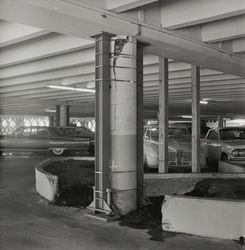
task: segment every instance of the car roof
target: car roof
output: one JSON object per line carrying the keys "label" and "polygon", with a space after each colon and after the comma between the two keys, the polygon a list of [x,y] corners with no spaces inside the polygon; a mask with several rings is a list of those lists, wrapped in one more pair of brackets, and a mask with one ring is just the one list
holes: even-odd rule
{"label": "car roof", "polygon": [[245,129],[245,126],[231,126],[227,127],[223,127],[213,128],[216,129],[222,130],[235,129]]}

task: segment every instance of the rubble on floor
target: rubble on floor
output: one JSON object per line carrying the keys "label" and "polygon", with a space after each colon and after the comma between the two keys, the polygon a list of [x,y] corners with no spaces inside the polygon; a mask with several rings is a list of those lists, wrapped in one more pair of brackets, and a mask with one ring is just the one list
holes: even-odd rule
{"label": "rubble on floor", "polygon": [[209,178],[201,180],[197,183],[196,184],[193,190],[185,194],[186,195],[190,196],[205,197],[213,197],[223,199],[234,199],[245,200],[245,182],[243,178],[226,179],[218,178]]}

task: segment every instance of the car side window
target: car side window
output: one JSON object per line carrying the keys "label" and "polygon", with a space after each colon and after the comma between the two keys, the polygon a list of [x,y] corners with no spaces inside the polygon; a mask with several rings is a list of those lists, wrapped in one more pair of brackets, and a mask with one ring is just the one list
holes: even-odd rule
{"label": "car side window", "polygon": [[26,127],[28,128],[25,128],[22,134],[24,136],[29,136],[31,132],[31,128],[30,127]]}
{"label": "car side window", "polygon": [[208,136],[208,139],[213,140],[219,140],[218,132],[214,130],[210,131],[210,132]]}
{"label": "car side window", "polygon": [[36,133],[35,136],[39,137],[43,137],[44,138],[48,137],[48,132],[46,128],[39,128]]}
{"label": "car side window", "polygon": [[148,127],[145,132],[145,133],[144,137],[148,139],[150,138],[150,129]]}
{"label": "car side window", "polygon": [[18,136],[22,136],[24,131],[24,127],[20,127],[16,129],[13,133],[13,135]]}
{"label": "car side window", "polygon": [[32,136],[36,136],[37,132],[37,128],[32,128],[30,134]]}

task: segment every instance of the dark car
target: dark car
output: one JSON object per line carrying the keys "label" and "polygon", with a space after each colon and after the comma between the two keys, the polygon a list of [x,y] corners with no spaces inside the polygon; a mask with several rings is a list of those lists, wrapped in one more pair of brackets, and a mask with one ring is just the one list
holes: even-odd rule
{"label": "dark car", "polygon": [[92,140],[95,136],[94,137],[94,132],[93,132],[89,129],[85,127],[59,127],[57,128],[62,134],[62,135],[70,137],[80,137],[85,138],[83,137],[92,138]]}
{"label": "dark car", "polygon": [[65,132],[65,128],[63,128],[63,133],[60,129],[52,127],[46,127],[36,126],[26,127],[22,126],[17,128],[12,134],[8,135],[1,135],[0,140],[0,150],[5,152],[26,151],[34,152],[35,151],[50,151],[56,155],[61,155],[67,151],[76,151],[87,150],[92,156],[94,153],[94,137],[85,135],[83,136],[68,136]]}

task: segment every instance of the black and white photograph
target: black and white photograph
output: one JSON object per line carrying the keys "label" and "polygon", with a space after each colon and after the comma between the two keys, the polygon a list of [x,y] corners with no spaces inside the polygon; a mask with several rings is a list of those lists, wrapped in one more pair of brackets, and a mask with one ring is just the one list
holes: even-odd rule
{"label": "black and white photograph", "polygon": [[245,0],[0,0],[0,250],[245,250]]}

